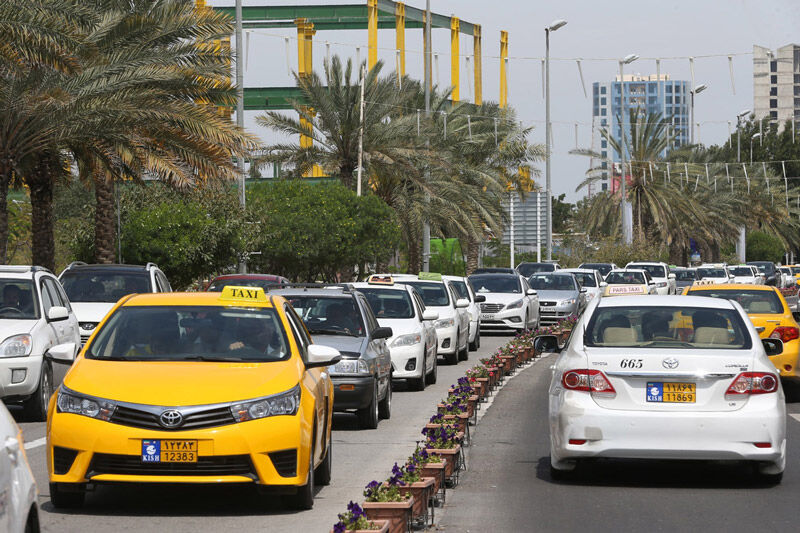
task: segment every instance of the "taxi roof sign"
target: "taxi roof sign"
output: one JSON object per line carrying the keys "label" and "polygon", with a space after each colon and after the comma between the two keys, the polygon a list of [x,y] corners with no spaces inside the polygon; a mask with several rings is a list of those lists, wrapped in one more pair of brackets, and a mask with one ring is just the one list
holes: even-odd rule
{"label": "taxi roof sign", "polygon": [[429,272],[420,272],[418,275],[419,280],[434,281],[442,281],[442,277],[441,273]]}
{"label": "taxi roof sign", "polygon": [[380,285],[394,285],[394,281],[392,275],[382,275],[374,274],[369,277],[367,281],[369,284]]}
{"label": "taxi roof sign", "polygon": [[264,289],[260,287],[236,286],[231,285],[223,288],[219,299],[234,302],[266,302],[267,298]]}

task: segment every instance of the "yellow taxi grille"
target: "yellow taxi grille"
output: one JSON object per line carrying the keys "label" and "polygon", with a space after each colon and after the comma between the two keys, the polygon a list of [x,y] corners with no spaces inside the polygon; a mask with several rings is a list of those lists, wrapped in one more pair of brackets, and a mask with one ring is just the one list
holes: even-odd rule
{"label": "yellow taxi grille", "polygon": [[181,476],[230,475],[241,475],[257,479],[254,468],[249,455],[213,456],[199,456],[197,463],[143,463],[141,456],[94,453],[86,478],[98,475],[108,474],[123,475]]}

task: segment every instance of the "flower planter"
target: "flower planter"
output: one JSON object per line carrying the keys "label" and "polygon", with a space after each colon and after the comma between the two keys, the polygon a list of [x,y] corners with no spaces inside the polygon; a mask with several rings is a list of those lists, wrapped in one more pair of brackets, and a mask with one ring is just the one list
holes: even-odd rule
{"label": "flower planter", "polygon": [[461,447],[460,445],[457,445],[453,448],[440,449],[434,448],[426,448],[426,451],[430,454],[437,455],[446,461],[445,466],[445,478],[451,478],[455,470],[456,463],[458,459]]}
{"label": "flower planter", "polygon": [[502,355],[498,357],[503,361],[504,366],[503,367],[504,373],[509,374],[513,370],[515,362],[515,356]]}
{"label": "flower planter", "polygon": [[426,509],[431,495],[434,490],[435,479],[430,477],[423,477],[421,481],[400,487],[401,494],[408,494],[413,497],[412,516],[414,518],[422,516],[426,514]]}
{"label": "flower planter", "polygon": [[490,378],[476,378],[476,384],[479,389],[479,395],[482,399],[488,395],[488,389],[490,381]]}
{"label": "flower planter", "polygon": [[558,336],[558,341],[560,345],[566,343],[570,335],[572,330],[570,329],[564,329],[566,330],[561,330]]}
{"label": "flower planter", "polygon": [[531,347],[526,347],[525,350],[525,360],[528,361],[532,360],[534,357],[534,349]]}
{"label": "flower planter", "polygon": [[525,349],[523,348],[517,348],[515,355],[516,359],[515,358],[515,363],[517,366],[521,366],[525,361]]}
{"label": "flower planter", "polygon": [[467,413],[462,413],[455,415],[443,415],[445,422],[451,424],[455,424],[459,432],[463,434],[467,431],[467,426],[469,421],[470,415]]}
{"label": "flower planter", "polygon": [[387,533],[404,533],[408,531],[409,515],[414,503],[414,498],[412,497],[403,502],[363,502],[362,507],[370,520],[384,520],[388,521],[388,526]]}
{"label": "flower planter", "polygon": [[468,409],[467,413],[470,417],[474,417],[476,408],[478,402],[480,397],[477,395],[473,395],[468,398]]}
{"label": "flower planter", "polygon": [[[373,523],[379,529],[374,529],[364,530],[360,529],[351,531],[352,530],[346,530],[350,533],[387,533],[389,530],[389,522],[386,520],[374,520]],[[330,533],[334,533],[334,529],[330,529]]]}
{"label": "flower planter", "polygon": [[434,479],[434,492],[438,492],[443,481],[443,474],[445,471],[445,462],[434,463],[436,462],[430,462],[419,466],[420,476],[424,478],[430,478]]}

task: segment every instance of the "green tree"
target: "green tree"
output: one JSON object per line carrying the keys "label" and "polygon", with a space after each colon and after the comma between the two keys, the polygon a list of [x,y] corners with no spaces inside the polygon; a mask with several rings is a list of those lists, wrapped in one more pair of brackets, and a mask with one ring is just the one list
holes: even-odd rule
{"label": "green tree", "polygon": [[777,263],[781,261],[785,251],[783,243],[779,238],[762,231],[752,231],[747,234],[746,241],[746,257],[747,261],[772,261]]}
{"label": "green tree", "polygon": [[553,195],[552,200],[552,227],[554,233],[565,233],[571,229],[573,217],[576,211],[576,205],[565,201],[566,194],[562,194],[557,197]]}

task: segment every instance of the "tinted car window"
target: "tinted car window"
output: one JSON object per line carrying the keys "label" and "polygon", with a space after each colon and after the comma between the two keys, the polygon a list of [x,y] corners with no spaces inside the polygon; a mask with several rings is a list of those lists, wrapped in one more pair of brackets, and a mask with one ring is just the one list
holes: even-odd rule
{"label": "tinted car window", "polygon": [[612,267],[610,264],[598,263],[584,263],[579,266],[579,268],[598,270],[604,278],[612,269]]}
{"label": "tinted car window", "polygon": [[0,303],[0,319],[35,319],[39,318],[39,312],[33,283],[29,280],[2,279],[0,282],[0,297],[2,297],[2,303]]}
{"label": "tinted car window", "polygon": [[60,280],[71,302],[103,302],[112,303],[129,294],[151,292],[149,274],[143,270],[139,272],[101,272],[97,273],[68,271],[63,274]]}
{"label": "tinted car window", "polygon": [[319,334],[361,336],[366,336],[364,325],[359,310],[353,297],[300,296],[284,295],[305,324],[308,330],[312,335]]}
{"label": "tinted car window", "polygon": [[721,268],[697,268],[697,275],[698,279],[711,278],[723,278],[727,277],[725,269]]}
{"label": "tinted car window", "polygon": [[463,298],[471,300],[468,289],[465,282],[459,280],[450,281],[455,290],[459,298]]}
{"label": "tinted car window", "polygon": [[595,275],[592,273],[582,273],[574,272],[573,274],[578,281],[582,287],[596,287],[597,285]]}
{"label": "tinted car window", "polygon": [[402,319],[414,317],[414,312],[410,294],[406,291],[377,288],[359,288],[358,291],[364,294],[373,312],[378,319],[383,318]]}
{"label": "tinted car window", "polygon": [[528,281],[532,288],[538,290],[576,290],[575,284],[573,279],[571,276],[550,274],[537,274],[529,278]]}
{"label": "tinted car window", "polygon": [[507,276],[489,275],[485,276],[479,275],[477,276],[471,276],[470,280],[476,293],[521,293],[522,289],[518,277],[514,276]]}
{"label": "tinted car window", "polygon": [[620,271],[616,272],[610,272],[606,279],[607,284],[636,284],[641,285],[646,283],[646,282],[643,272],[623,272]]}
{"label": "tinted car window", "polygon": [[435,306],[449,306],[450,300],[447,291],[443,283],[408,282],[404,282],[404,283],[413,287],[418,291],[421,296],[426,307]]}
{"label": "tinted car window", "polygon": [[696,279],[696,272],[693,270],[677,270],[675,272],[677,281],[691,281]]}
{"label": "tinted car window", "polygon": [[658,277],[662,278],[667,277],[666,269],[662,266],[656,265],[646,265],[634,264],[629,266],[629,268],[633,268],[643,270],[648,272],[651,277]]}
{"label": "tinted car window", "polygon": [[532,274],[540,272],[551,272],[555,271],[555,265],[548,263],[530,263],[526,264],[521,264],[517,267],[517,271],[526,278],[531,276]]}
{"label": "tinted car window", "polygon": [[752,270],[748,267],[732,267],[728,269],[732,275],[737,276],[753,276]]}

